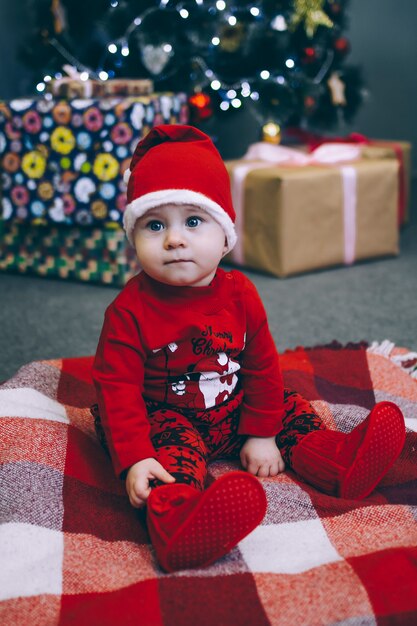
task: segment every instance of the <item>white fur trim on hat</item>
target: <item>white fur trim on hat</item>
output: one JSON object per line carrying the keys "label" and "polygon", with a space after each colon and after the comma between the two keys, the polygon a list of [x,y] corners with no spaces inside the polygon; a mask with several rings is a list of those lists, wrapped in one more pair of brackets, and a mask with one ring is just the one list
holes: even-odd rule
{"label": "white fur trim on hat", "polygon": [[131,175],[131,171],[128,167],[124,172],[123,177],[123,179],[126,184],[127,185],[129,181]]}
{"label": "white fur trim on hat", "polygon": [[150,209],[166,204],[186,204],[194,205],[203,209],[213,217],[220,225],[224,230],[227,241],[227,251],[232,250],[236,243],[237,237],[233,222],[229,216],[220,205],[203,194],[191,190],[177,189],[164,189],[146,194],[134,200],[126,207],[123,218],[123,224],[129,242],[134,246],[133,233],[136,221]]}

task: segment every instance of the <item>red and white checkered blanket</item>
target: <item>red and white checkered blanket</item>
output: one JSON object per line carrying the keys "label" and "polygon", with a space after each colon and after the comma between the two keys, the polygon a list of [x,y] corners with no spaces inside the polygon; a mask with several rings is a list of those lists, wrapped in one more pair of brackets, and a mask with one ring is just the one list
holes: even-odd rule
{"label": "red and white checkered blanket", "polygon": [[[405,415],[408,429],[404,452],[377,490],[364,501],[343,500],[321,494],[289,472],[262,481],[270,503],[264,522],[228,555],[209,568],[164,575],[155,561],[142,515],[130,507],[122,482],[114,478],[110,464],[95,438],[89,406],[95,399],[90,379],[91,358],[35,362],[24,367],[0,388],[0,623],[6,626],[86,626],[210,626],[417,625],[417,382],[413,377],[417,355],[385,345],[330,346],[290,351],[281,356],[285,380],[311,400],[329,427],[348,431],[361,421],[376,401],[386,399],[397,401]],[[212,478],[237,467],[229,462],[215,462],[211,467]]]}

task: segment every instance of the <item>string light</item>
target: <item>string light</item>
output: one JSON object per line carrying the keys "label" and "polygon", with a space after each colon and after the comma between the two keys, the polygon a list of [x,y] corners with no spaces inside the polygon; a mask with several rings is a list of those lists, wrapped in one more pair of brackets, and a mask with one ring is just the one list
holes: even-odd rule
{"label": "string light", "polygon": [[287,23],[283,15],[277,15],[271,22],[271,28],[278,31],[282,32],[288,29]]}
{"label": "string light", "polygon": [[[232,107],[236,109],[242,106],[244,98],[250,98],[255,102],[260,100],[260,93],[252,90],[259,78],[271,84],[285,85],[287,81],[285,68],[292,69],[296,66],[296,58],[283,59],[284,69],[257,71],[243,78],[227,79],[220,76],[208,66],[209,60],[201,53],[191,59],[193,68],[199,67],[200,71],[193,74],[191,79],[198,82],[196,92],[203,92],[208,88],[220,93],[220,110],[225,111]],[[129,48],[130,38],[135,29],[142,25],[141,36],[148,35],[142,31],[149,15],[153,17],[163,12],[170,14],[164,16],[169,20],[173,10],[183,19],[189,19],[192,1],[175,0],[172,4],[169,0],[160,0],[156,4],[158,8],[152,7],[145,9],[130,22],[123,35],[107,45],[105,52],[96,72],[78,62],[77,69],[82,73],[78,76],[84,81],[94,77],[104,81],[115,76],[124,62],[121,57],[126,57],[134,50]],[[216,18],[221,27],[218,35],[214,33],[211,39],[211,46],[221,46],[222,50],[234,51],[242,47],[240,31],[231,31],[227,26],[235,27],[243,13],[232,14],[238,3],[222,0],[216,0],[208,11],[212,16],[219,12],[227,11],[222,20],[218,14]],[[281,14],[268,14],[263,11],[262,6],[257,0],[245,3],[246,16],[244,19],[250,22],[250,16],[262,19],[262,26],[268,27],[280,32],[289,30],[286,18]],[[160,43],[154,48],[165,53],[166,57],[172,57],[176,49],[177,38]],[[327,73],[333,59],[328,53],[327,63],[321,64],[320,70],[313,82],[320,83]],[[38,92],[43,92],[51,78],[48,74],[36,87]],[[157,76],[161,81],[174,75],[170,64],[166,75],[163,71]],[[118,0],[109,0],[109,6],[122,8],[125,3]],[[107,64],[115,69],[104,69],[109,53],[117,57]],[[194,6],[198,6],[197,12],[205,4],[203,0],[195,0]],[[246,21],[242,25],[242,34],[246,28]],[[61,74],[55,74],[56,79],[62,78]],[[142,52],[143,45],[139,40],[139,47]],[[256,29],[261,21],[256,19]],[[288,72],[288,78],[293,73]]]}
{"label": "string light", "polygon": [[[237,96],[236,88],[240,90],[240,96],[245,98],[250,97],[255,101],[259,99],[259,93],[255,91],[251,91],[251,86],[248,80],[233,86],[223,86],[222,83],[211,69],[207,67],[203,59],[198,59],[204,74],[208,78],[208,83],[213,91],[227,90],[227,99],[222,101],[220,107],[224,110],[228,109],[231,105],[235,108],[239,108],[242,104],[241,100]],[[152,13],[155,9],[148,9],[141,15],[136,17],[126,31],[123,37],[126,40],[135,27],[140,26],[148,13]],[[287,30],[287,24],[283,15],[276,15],[271,23],[271,27],[277,30]],[[184,19],[189,18],[189,11],[182,5],[177,9],[180,16]],[[219,11],[224,11],[227,7],[225,0],[217,0],[215,7]],[[260,8],[253,6],[248,10],[253,17],[258,17],[261,13]],[[162,45],[162,50],[168,54],[172,53],[173,47],[169,42]],[[118,48],[117,44],[113,42],[108,45],[108,51],[112,54],[117,53]],[[259,75],[263,80],[267,80],[271,78],[271,73],[267,70],[262,70]],[[115,75],[113,71],[109,70],[108,73],[104,71],[98,76],[103,80]],[[127,43],[124,43],[121,48],[121,52],[122,56],[129,56],[129,48]],[[237,23],[237,18],[233,15],[229,15],[227,21],[230,26],[235,26]],[[222,39],[218,36],[213,36],[210,43],[214,46],[219,46]],[[272,77],[276,83],[283,84],[285,80],[284,76]],[[289,58],[284,64],[289,68],[294,67],[295,63],[293,59]],[[163,10],[168,5],[169,0],[160,0],[160,6]],[[203,0],[195,0],[197,5],[203,5]],[[205,88],[203,83],[199,88]]]}
{"label": "string light", "polygon": [[42,92],[44,91],[46,86],[45,83],[41,82],[36,85],[36,89],[38,92]]}
{"label": "string light", "polygon": [[251,92],[249,83],[245,82],[243,82],[241,87],[241,94],[243,97],[247,97],[250,96]]}

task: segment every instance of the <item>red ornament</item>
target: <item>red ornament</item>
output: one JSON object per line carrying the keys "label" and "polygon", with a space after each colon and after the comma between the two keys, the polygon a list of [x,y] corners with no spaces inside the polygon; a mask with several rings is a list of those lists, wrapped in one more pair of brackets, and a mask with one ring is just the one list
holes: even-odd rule
{"label": "red ornament", "polygon": [[334,48],[336,52],[342,55],[344,55],[348,53],[350,49],[350,44],[347,38],[343,37],[338,37],[334,42]]}
{"label": "red ornament", "polygon": [[304,103],[305,109],[306,109],[310,110],[314,108],[316,104],[316,100],[314,97],[310,96],[306,96],[304,99]]}
{"label": "red ornament", "polygon": [[304,50],[304,55],[302,61],[306,64],[314,62],[317,58],[317,56],[316,51],[314,47],[306,47]]}
{"label": "red ornament", "polygon": [[339,15],[342,9],[341,5],[337,2],[331,2],[329,5],[329,11],[334,15]]}
{"label": "red ornament", "polygon": [[190,112],[194,121],[201,121],[207,119],[212,116],[213,112],[211,99],[210,96],[201,92],[199,92],[194,94],[189,97],[188,101],[190,108]]}

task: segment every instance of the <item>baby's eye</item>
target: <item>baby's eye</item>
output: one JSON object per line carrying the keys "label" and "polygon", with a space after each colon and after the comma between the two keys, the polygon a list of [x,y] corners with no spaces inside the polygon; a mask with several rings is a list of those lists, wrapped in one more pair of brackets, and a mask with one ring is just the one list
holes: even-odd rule
{"label": "baby's eye", "polygon": [[149,222],[148,222],[146,226],[146,228],[152,231],[158,232],[162,230],[164,226],[162,222],[157,220],[153,220]]}
{"label": "baby's eye", "polygon": [[189,216],[191,217],[187,218],[186,225],[191,228],[195,228],[196,227],[201,223],[202,223],[202,219],[200,217],[196,216]]}

